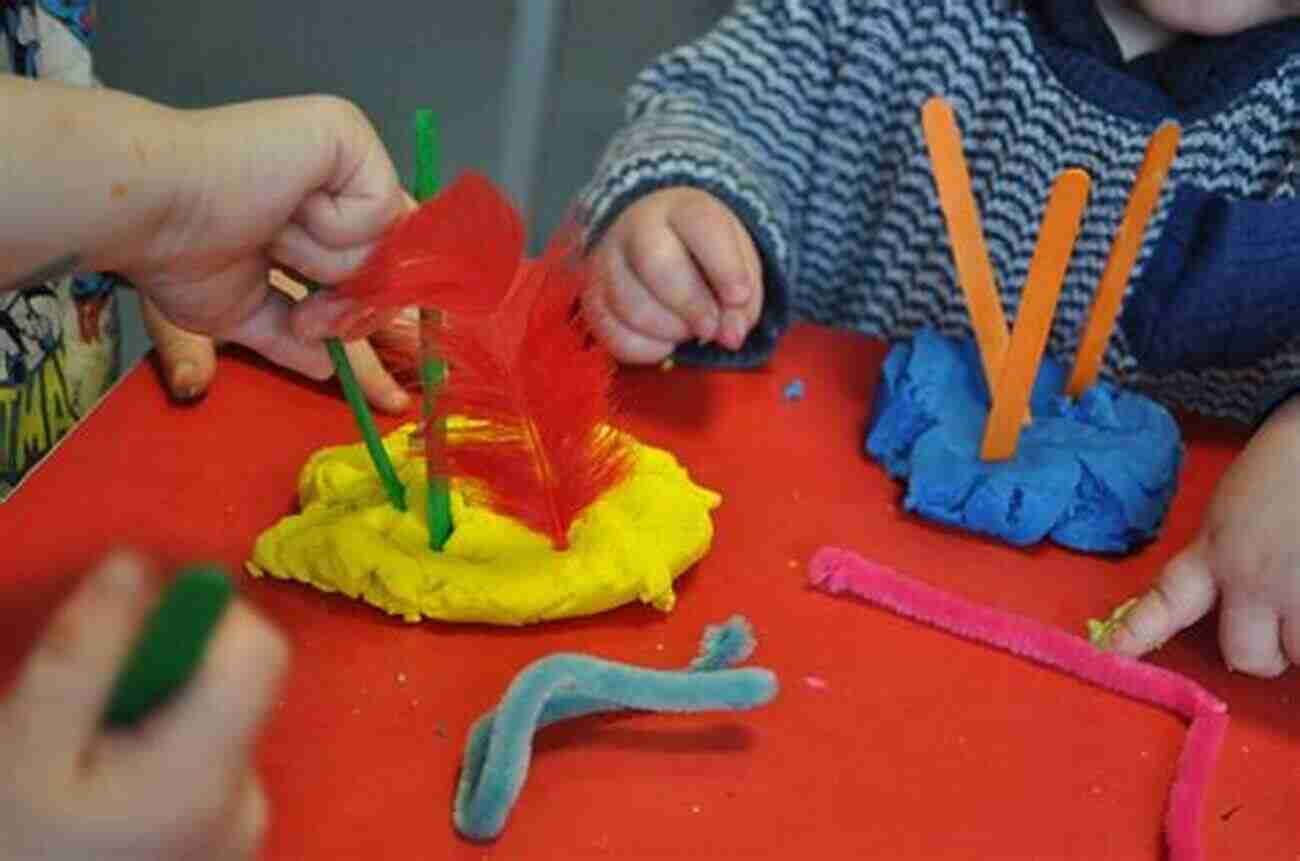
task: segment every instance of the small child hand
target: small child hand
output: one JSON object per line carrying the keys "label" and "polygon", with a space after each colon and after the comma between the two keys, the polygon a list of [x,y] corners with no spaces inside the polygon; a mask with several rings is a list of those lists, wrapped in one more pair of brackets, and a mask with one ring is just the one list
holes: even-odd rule
{"label": "small child hand", "polygon": [[1219,641],[1225,661],[1232,669],[1257,676],[1274,677],[1283,673],[1290,663],[1300,663],[1300,398],[1294,398],[1276,411],[1263,425],[1219,483],[1198,537],[1166,566],[1154,588],[1139,600],[1110,640],[1111,649],[1135,656],[1152,650],[1208,613],[1218,599],[1220,604]]}
{"label": "small child hand", "polygon": [[593,252],[596,280],[583,298],[583,312],[593,331],[621,362],[654,363],[666,358],[678,344],[694,338],[704,342],[716,341],[731,350],[739,349],[760,315],[763,299],[759,256],[752,240],[738,218],[714,196],[694,188],[678,187],[657,191],[632,205],[620,215]]}
{"label": "small child hand", "polygon": [[245,607],[235,603],[227,611],[197,673],[177,697],[132,729],[106,731],[101,722],[117,673],[156,597],[140,561],[119,555],[103,563],[60,608],[24,666],[12,691],[0,706],[0,856],[9,859],[117,858],[144,861],[253,858],[267,824],[267,803],[250,763],[256,731],[270,709],[286,667],[287,651],[282,637]]}

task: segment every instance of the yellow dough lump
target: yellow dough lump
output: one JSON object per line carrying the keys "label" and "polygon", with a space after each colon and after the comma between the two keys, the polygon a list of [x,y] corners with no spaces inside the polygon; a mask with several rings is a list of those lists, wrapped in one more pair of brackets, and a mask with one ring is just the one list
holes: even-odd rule
{"label": "yellow dough lump", "polygon": [[299,476],[300,514],[287,517],[259,537],[248,569],[255,575],[291,579],[362,600],[412,622],[422,618],[517,625],[602,612],[637,599],[668,612],[675,602],[672,581],[708,552],[714,531],[710,514],[722,497],[695,484],[670,453],[632,440],[634,466],[629,476],[580,514],[569,529],[569,548],[557,552],[546,537],[485,507],[467,501],[462,483],[452,480],[450,491],[453,532],[442,552],[431,551],[424,521],[426,490],[424,459],[410,453],[408,439],[415,429],[408,424],[383,440],[407,493],[407,512],[399,512],[391,506],[362,444],[322,449],[310,458]]}

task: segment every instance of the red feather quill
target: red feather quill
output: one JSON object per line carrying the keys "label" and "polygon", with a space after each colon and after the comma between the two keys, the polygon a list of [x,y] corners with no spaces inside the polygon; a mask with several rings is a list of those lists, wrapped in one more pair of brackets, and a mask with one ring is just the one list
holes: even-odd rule
{"label": "red feather quill", "polygon": [[552,244],[542,259],[524,262],[500,308],[487,319],[447,330],[438,347],[450,370],[436,407],[439,416],[466,416],[471,424],[449,427],[444,439],[434,441],[433,461],[447,474],[467,478],[486,504],[549,537],[558,549],[566,548],[569,526],[583,510],[628,474],[633,459],[624,437],[608,425],[611,414],[610,389],[615,365],[611,356],[592,340],[573,309],[585,283],[586,269],[576,261],[575,244],[565,238]]}
{"label": "red feather quill", "polygon": [[525,231],[518,213],[484,176],[472,172],[463,174],[442,193],[430,199],[391,228],[356,273],[333,288],[336,294],[382,310],[414,306],[436,308],[452,315],[482,315],[497,308],[510,287],[524,253]]}

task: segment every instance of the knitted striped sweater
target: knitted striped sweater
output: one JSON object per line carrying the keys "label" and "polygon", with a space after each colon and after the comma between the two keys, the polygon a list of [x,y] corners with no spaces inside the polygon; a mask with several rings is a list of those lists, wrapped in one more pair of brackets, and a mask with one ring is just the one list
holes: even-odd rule
{"label": "knitted striped sweater", "polygon": [[1071,358],[1147,141],[1162,120],[1173,118],[1183,126],[1183,143],[1130,281],[1121,319],[1102,370],[1109,379],[1149,390],[1167,404],[1252,422],[1300,385],[1300,208],[1290,183],[1300,149],[1300,25],[1280,24],[1225,39],[1185,39],[1160,54],[1127,64],[1107,53],[1105,28],[1089,0],[743,0],[710,34],[661,58],[640,76],[630,91],[627,125],[615,136],[583,200],[594,236],[632,202],[659,187],[686,185],[707,189],[728,204],[748,227],[764,261],[766,298],[762,317],[739,354],[691,345],[679,351],[687,361],[750,366],[763,363],[792,319],[849,327],[879,338],[900,339],[927,325],[953,335],[970,333],[920,127],[920,107],[930,95],[945,95],[957,110],[992,260],[1008,316],[1013,319],[1051,182],[1064,168],[1081,167],[1093,176],[1092,193],[1050,338],[1049,351]]}

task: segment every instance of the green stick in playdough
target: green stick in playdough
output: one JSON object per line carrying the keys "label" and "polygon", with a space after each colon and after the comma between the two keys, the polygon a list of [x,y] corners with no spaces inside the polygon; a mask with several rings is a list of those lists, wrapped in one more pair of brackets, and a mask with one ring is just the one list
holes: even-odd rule
{"label": "green stick in playdough", "polygon": [[[325,343],[346,399],[363,438],[364,443],[391,504],[399,511],[406,511],[405,488],[397,476],[348,357],[341,341],[336,338],[327,338]],[[321,289],[321,285],[306,279],[305,285],[310,293]]]}
{"label": "green stick in playdough", "polygon": [[[419,315],[420,369],[422,388],[422,413],[425,424],[425,455],[431,465],[434,454],[432,443],[433,435],[446,433],[440,421],[436,426],[430,425],[438,389],[445,378],[445,364],[437,358],[434,342],[441,320],[441,314],[435,308],[420,308]],[[424,202],[436,194],[440,184],[440,159],[438,130],[433,111],[421,108],[415,113],[416,168],[413,186],[413,196],[417,202]],[[443,548],[451,532],[450,505],[447,481],[430,467],[427,471],[426,515],[431,547],[435,551]]]}
{"label": "green stick in playdough", "polygon": [[233,596],[233,585],[222,568],[214,565],[198,565],[186,569],[179,574],[152,613],[117,678],[103,722],[110,727],[125,727],[136,723],[150,711],[167,700],[189,680],[201,660],[210,639]]}

